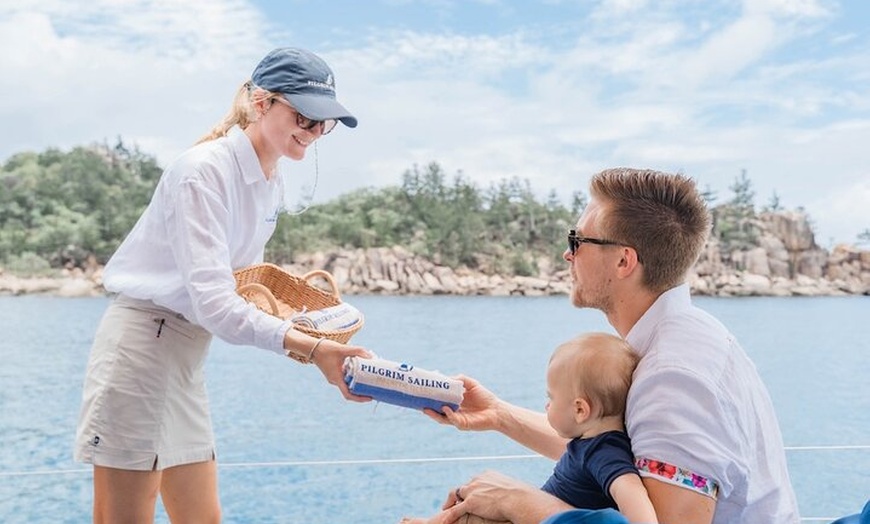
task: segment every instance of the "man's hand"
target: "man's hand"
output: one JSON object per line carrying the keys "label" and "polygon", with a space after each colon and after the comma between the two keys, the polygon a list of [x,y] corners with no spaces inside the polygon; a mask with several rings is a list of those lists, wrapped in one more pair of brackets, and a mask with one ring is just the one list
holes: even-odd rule
{"label": "man's hand", "polygon": [[444,510],[440,515],[443,522],[454,522],[467,513],[473,514],[493,521],[508,521],[517,524],[536,524],[548,516],[572,508],[561,500],[535,487],[497,472],[489,471],[474,477],[467,483],[452,491],[444,505]]}
{"label": "man's hand", "polygon": [[563,454],[568,441],[558,435],[549,424],[545,413],[530,410],[510,404],[502,400],[474,379],[460,374],[456,378],[464,383],[465,390],[463,400],[458,410],[454,411],[448,407],[443,407],[444,414],[431,410],[424,410],[425,414],[440,424],[451,425],[463,431],[477,431],[494,430],[499,432],[531,450],[556,460]]}
{"label": "man's hand", "polygon": [[423,410],[427,416],[441,424],[451,425],[463,431],[481,431],[498,429],[498,418],[497,409],[500,403],[499,398],[474,379],[463,375],[454,378],[462,381],[465,389],[463,400],[457,412],[446,406],[443,408],[444,414],[428,409]]}

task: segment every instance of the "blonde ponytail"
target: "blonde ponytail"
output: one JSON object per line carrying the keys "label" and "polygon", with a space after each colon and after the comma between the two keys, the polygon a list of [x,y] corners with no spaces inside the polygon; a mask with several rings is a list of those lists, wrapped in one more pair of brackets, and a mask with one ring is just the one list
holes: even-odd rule
{"label": "blonde ponytail", "polygon": [[278,95],[254,86],[251,81],[247,81],[240,86],[235,96],[230,110],[216,126],[208,133],[199,139],[195,144],[198,144],[226,136],[227,132],[234,126],[238,125],[241,129],[245,129],[249,125],[257,120],[258,116],[254,108],[254,102],[273,98]]}

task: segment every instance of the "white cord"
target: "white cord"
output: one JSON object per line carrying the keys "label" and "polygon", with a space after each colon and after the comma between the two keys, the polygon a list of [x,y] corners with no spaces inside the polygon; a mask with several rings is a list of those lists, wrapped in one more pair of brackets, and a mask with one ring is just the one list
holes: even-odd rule
{"label": "white cord", "polygon": [[317,141],[313,143],[314,147],[315,179],[314,185],[310,194],[307,198],[301,199],[305,204],[301,210],[297,211],[291,211],[285,204],[284,209],[287,214],[294,216],[300,215],[308,210],[311,206],[313,202],[319,179],[319,163]]}
{"label": "white cord", "polygon": [[[305,461],[242,462],[238,463],[218,463],[218,468],[274,467],[295,466],[322,466],[376,464],[393,464],[416,463],[481,461],[516,460],[541,459],[543,455],[535,454],[522,454],[520,455],[462,456],[442,457],[426,457],[391,459],[364,459],[342,460]],[[66,470],[4,471],[0,471],[0,478],[7,477],[80,473],[89,473],[93,469],[72,469]],[[785,451],[858,450],[870,451],[870,445],[834,445],[830,446],[786,446]]]}

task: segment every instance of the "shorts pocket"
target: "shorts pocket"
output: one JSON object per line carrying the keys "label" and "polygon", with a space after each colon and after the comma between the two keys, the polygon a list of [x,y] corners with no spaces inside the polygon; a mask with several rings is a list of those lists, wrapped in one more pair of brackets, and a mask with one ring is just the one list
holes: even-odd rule
{"label": "shorts pocket", "polygon": [[168,316],[155,316],[151,319],[155,322],[156,336],[159,338],[165,335],[167,330],[170,330],[176,334],[184,337],[190,340],[196,339],[204,330],[184,320],[178,319],[177,317],[166,315]]}

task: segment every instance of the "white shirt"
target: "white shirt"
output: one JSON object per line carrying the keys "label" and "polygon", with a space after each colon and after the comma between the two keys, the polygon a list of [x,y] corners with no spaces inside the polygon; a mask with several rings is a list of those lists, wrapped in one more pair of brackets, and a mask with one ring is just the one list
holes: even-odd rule
{"label": "white shirt", "polygon": [[263,261],[265,245],[274,231],[282,203],[283,189],[279,176],[268,180],[263,172],[252,144],[242,130],[236,127],[226,137],[200,144],[188,150],[164,171],[150,203],[134,227],[106,265],[103,276],[106,290],[139,299],[146,299],[181,314],[187,319],[232,344],[256,346],[283,354],[283,338],[291,323],[259,311],[235,293],[234,270]]}
{"label": "white shirt", "polygon": [[753,364],[734,338],[718,320],[691,304],[689,285],[684,284],[662,294],[625,337],[641,357],[627,400],[626,423],[635,456],[662,461],[712,479],[719,484],[719,494],[713,524],[799,524],[797,503],[788,474],[783,441],[771,400]]}

